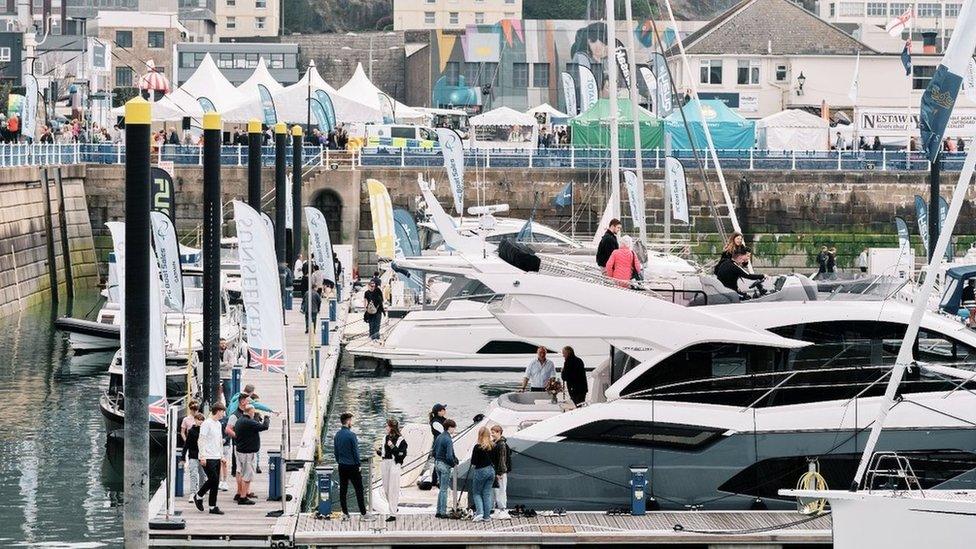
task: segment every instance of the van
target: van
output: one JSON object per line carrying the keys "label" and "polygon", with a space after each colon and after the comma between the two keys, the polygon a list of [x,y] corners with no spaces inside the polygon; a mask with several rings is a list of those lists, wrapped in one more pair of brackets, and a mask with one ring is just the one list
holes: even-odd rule
{"label": "van", "polygon": [[366,124],[365,131],[368,147],[419,148],[433,148],[437,140],[436,132],[429,128],[415,125],[395,124]]}

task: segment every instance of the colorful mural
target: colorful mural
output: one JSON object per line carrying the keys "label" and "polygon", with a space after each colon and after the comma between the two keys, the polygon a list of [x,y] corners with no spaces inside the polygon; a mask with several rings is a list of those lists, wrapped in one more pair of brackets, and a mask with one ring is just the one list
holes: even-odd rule
{"label": "colorful mural", "polygon": [[[567,104],[560,75],[564,70],[578,80],[578,66],[588,67],[595,76],[601,97],[607,96],[607,56],[611,52],[605,21],[590,22],[575,20],[504,20],[492,25],[470,25],[463,31],[431,31],[431,91],[432,107],[464,108],[473,114],[504,105],[521,111],[546,102],[565,112]],[[626,32],[633,32],[637,50],[635,60],[638,65],[647,64],[655,45],[650,21],[639,21],[630,29],[625,28],[625,23],[618,22],[617,42],[627,44]],[[658,29],[666,43],[675,39],[675,30],[658,23]],[[647,91],[642,81],[638,79],[641,94],[646,95]]]}

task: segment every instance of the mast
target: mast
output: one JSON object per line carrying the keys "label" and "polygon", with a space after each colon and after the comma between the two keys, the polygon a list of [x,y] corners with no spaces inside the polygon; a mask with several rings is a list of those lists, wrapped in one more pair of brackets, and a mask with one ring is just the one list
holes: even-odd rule
{"label": "mast", "polygon": [[621,212],[620,170],[619,153],[619,128],[617,90],[617,67],[615,51],[616,45],[616,38],[614,4],[614,0],[605,0],[608,57],[604,66],[608,72],[609,78],[609,98],[610,162],[610,177],[611,185],[610,194],[614,217],[619,219]]}
{"label": "mast", "polygon": [[[634,139],[634,151],[637,177],[643,189],[644,180],[642,156],[642,143],[640,130],[638,97],[636,82],[636,51],[633,28],[632,13],[632,0],[625,0],[626,34],[628,38],[628,70],[630,74],[629,83],[629,97],[631,104],[631,111]],[[642,242],[647,246],[647,230],[646,222],[639,227],[639,235]],[[665,216],[669,215],[666,211]]]}
{"label": "mast", "polygon": [[[736,215],[734,207],[715,148],[709,128],[702,115],[702,125],[708,148],[714,164],[733,229],[733,231],[741,233],[741,228]],[[691,73],[680,32],[675,33],[677,43],[693,99],[700,105],[696,81]],[[663,0],[671,23],[677,31],[677,26],[671,5],[670,0]]]}

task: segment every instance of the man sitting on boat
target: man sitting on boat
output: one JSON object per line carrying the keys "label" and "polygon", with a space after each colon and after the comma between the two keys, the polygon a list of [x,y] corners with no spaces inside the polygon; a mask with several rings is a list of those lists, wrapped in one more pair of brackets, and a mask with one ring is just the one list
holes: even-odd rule
{"label": "man sitting on boat", "polygon": [[731,258],[723,258],[717,266],[715,270],[715,275],[724,286],[736,292],[743,299],[750,299],[749,295],[739,289],[738,283],[740,279],[759,281],[765,279],[765,275],[749,273],[741,266],[749,262],[749,252],[736,251]]}

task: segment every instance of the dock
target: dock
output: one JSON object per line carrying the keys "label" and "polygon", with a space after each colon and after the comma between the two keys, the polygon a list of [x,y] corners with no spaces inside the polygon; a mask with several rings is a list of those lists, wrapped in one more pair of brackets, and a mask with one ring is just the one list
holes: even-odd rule
{"label": "dock", "polygon": [[[256,494],[255,505],[241,506],[234,501],[235,479],[228,476],[229,491],[218,493],[218,505],[226,514],[218,516],[199,512],[189,500],[190,494],[175,498],[175,517],[184,521],[185,525],[181,530],[150,529],[150,545],[160,547],[189,547],[212,546],[239,547],[266,547],[292,543],[296,517],[300,510],[310,476],[313,472],[324,419],[328,407],[339,362],[341,341],[350,309],[349,287],[343,292],[343,300],[337,304],[337,322],[330,323],[329,346],[319,346],[320,333],[313,334],[320,367],[318,378],[313,378],[311,369],[305,370],[309,358],[309,341],[300,307],[301,301],[296,298],[292,310],[285,310],[286,371],[289,387],[285,388],[285,376],[254,369],[243,369],[241,385],[253,383],[261,402],[280,412],[279,416],[272,416],[270,429],[262,434],[262,447],[258,458],[262,473],[256,475],[251,485],[251,491]],[[285,447],[284,460],[293,464],[285,468],[284,491],[288,496],[285,501],[269,501],[268,451],[276,451],[281,446]],[[294,385],[307,384],[305,423],[294,423]],[[149,515],[158,519],[165,514],[165,482],[155,490]],[[324,303],[319,319],[328,318],[328,304]],[[283,428],[290,413],[291,424],[287,432]]]}

